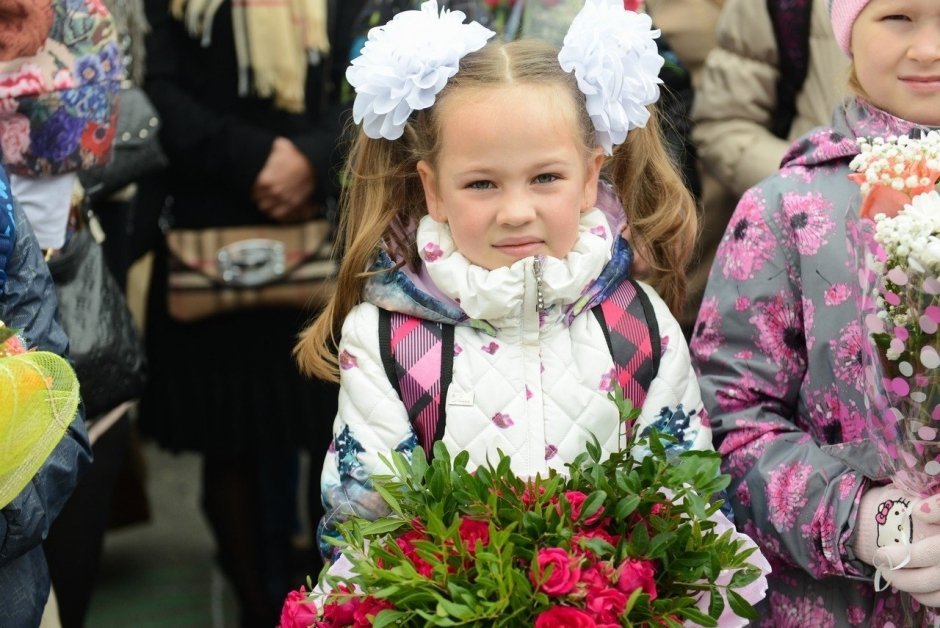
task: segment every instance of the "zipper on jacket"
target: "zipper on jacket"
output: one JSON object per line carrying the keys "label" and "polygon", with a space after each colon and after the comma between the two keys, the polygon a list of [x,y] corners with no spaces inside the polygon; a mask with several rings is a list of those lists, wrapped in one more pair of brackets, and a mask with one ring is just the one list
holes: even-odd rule
{"label": "zipper on jacket", "polygon": [[536,294],[537,300],[536,305],[538,314],[544,314],[545,308],[544,303],[544,299],[542,291],[542,261],[540,257],[535,257],[533,263],[533,272],[536,283]]}

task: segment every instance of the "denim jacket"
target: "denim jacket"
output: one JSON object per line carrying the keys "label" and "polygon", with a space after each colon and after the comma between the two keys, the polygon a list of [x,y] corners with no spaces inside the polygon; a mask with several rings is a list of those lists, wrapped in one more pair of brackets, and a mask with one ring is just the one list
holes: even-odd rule
{"label": "denim jacket", "polygon": [[[49,594],[50,584],[48,569],[41,545],[55,519],[76,486],[80,477],[91,461],[91,450],[84,424],[84,413],[81,404],[65,435],[32,480],[14,500],[0,511],[0,626],[14,628],[38,626]],[[7,278],[0,296],[0,320],[10,327],[21,330],[28,347],[67,355],[68,340],[58,322],[56,297],[52,280],[36,240],[23,213],[15,207],[16,241],[5,269]],[[0,169],[0,186],[10,188],[5,175]]]}

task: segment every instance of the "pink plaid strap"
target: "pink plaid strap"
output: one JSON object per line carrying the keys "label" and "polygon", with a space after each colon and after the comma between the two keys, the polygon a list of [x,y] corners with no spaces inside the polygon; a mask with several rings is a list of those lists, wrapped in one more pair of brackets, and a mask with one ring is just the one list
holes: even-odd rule
{"label": "pink plaid strap", "polygon": [[409,417],[420,444],[430,459],[433,444],[442,438],[445,425],[445,406],[447,390],[451,381],[453,360],[454,326],[437,323],[409,315],[380,310],[379,340],[383,363],[387,375],[408,411]]}
{"label": "pink plaid strap", "polygon": [[635,407],[642,407],[648,390],[658,371],[661,354],[661,343],[657,321],[649,298],[640,286],[633,279],[623,281],[609,298],[592,310],[605,333],[609,350],[613,358],[616,380]]}

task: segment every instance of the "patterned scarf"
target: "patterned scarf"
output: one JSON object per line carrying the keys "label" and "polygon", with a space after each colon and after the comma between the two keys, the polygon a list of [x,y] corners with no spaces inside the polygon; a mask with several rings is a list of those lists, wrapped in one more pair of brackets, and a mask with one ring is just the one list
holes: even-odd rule
{"label": "patterned scarf", "polygon": [[[255,94],[263,98],[273,98],[275,107],[292,112],[303,112],[305,107],[304,88],[308,63],[329,51],[327,31],[327,0],[231,0],[233,24],[239,73],[239,93],[244,96],[249,93],[249,76]],[[171,0],[171,14],[182,21],[193,36],[199,38],[204,46],[210,45],[212,23],[219,6],[226,0]]]}

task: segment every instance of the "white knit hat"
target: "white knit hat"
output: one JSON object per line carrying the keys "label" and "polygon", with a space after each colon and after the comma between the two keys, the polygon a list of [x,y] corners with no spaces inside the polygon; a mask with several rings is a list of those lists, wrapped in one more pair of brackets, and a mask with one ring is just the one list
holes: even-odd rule
{"label": "white knit hat", "polygon": [[851,38],[853,25],[858,16],[871,0],[829,0],[830,12],[833,29],[837,43],[846,55],[851,57]]}

